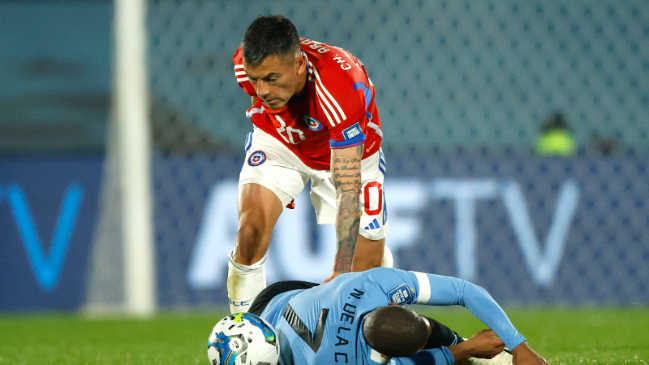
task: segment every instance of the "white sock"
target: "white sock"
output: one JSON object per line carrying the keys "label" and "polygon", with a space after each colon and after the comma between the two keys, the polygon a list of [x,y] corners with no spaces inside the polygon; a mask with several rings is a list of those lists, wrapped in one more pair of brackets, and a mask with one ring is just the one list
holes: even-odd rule
{"label": "white sock", "polygon": [[386,246],[384,246],[384,252],[381,267],[392,268],[393,268],[394,263],[393,256],[390,249]]}
{"label": "white sock", "polygon": [[229,255],[227,287],[231,313],[247,312],[252,303],[256,297],[266,286],[266,280],[264,266],[265,260],[265,256],[258,262],[249,266],[237,263],[234,260],[231,252]]}

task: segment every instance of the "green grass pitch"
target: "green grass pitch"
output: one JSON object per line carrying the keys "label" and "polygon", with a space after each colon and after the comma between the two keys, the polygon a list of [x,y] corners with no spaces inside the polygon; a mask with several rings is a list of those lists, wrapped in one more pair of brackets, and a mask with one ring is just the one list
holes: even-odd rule
{"label": "green grass pitch", "polygon": [[[75,315],[46,314],[40,315],[0,315],[0,364],[121,364],[208,364],[206,353],[207,338],[212,327],[226,312],[222,310],[214,313],[161,314],[151,320],[141,320],[118,318],[90,319]],[[540,308],[511,308],[506,310],[513,322],[522,334],[526,336],[531,346],[547,358],[550,364],[647,364],[649,360],[649,308],[572,308],[562,309]],[[426,308],[422,313],[439,320],[466,337],[485,327],[464,309],[436,308]]]}

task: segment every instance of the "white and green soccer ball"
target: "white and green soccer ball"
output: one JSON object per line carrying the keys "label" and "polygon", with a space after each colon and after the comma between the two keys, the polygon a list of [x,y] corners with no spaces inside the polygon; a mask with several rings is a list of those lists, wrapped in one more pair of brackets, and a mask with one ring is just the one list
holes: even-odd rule
{"label": "white and green soccer ball", "polygon": [[235,313],[224,318],[215,325],[208,339],[208,357],[211,365],[276,365],[279,358],[279,343],[275,332],[271,325],[263,319],[250,313]]}

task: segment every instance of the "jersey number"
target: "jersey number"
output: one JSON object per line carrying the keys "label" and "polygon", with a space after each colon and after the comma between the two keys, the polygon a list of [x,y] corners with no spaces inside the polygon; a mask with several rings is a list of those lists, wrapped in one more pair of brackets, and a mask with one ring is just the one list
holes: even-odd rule
{"label": "jersey number", "polygon": [[320,347],[329,310],[330,309],[322,309],[320,313],[319,319],[314,333],[311,333],[289,304],[282,315],[287,321],[299,337],[306,342],[313,351],[317,352]]}
{"label": "jersey number", "polygon": [[[276,129],[282,138],[288,143],[292,144],[296,144],[300,142],[294,140],[293,133],[297,133],[301,141],[307,139],[306,138],[301,130],[290,127],[286,127],[286,123],[279,116],[275,116],[280,125],[281,126]],[[288,138],[282,133],[286,131]]]}
{"label": "jersey number", "polygon": [[[375,215],[380,213],[383,205],[383,200],[382,185],[378,182],[374,181],[366,184],[364,191],[364,207],[366,215]],[[371,210],[370,201],[370,189],[376,187],[379,199],[378,202],[378,206],[375,210]]]}

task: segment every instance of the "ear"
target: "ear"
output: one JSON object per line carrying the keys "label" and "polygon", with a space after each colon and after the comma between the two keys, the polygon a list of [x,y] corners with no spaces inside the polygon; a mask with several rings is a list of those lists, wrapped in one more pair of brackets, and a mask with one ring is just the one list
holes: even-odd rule
{"label": "ear", "polygon": [[304,54],[300,52],[298,56],[296,57],[295,62],[295,69],[296,75],[298,75],[303,74],[306,70],[306,62],[307,64],[306,58]]}

